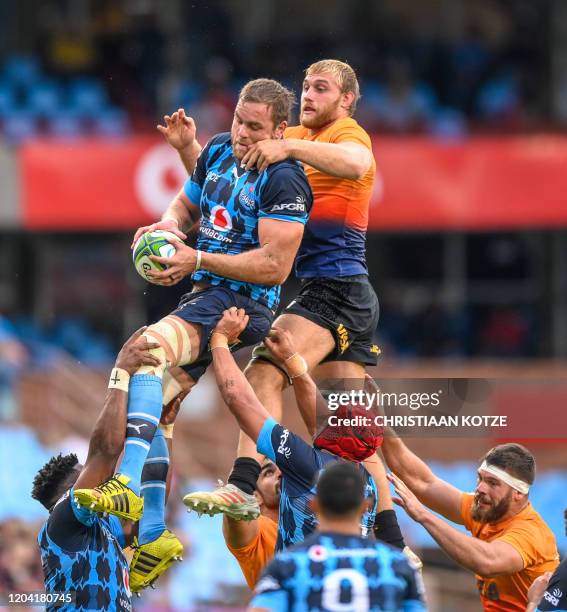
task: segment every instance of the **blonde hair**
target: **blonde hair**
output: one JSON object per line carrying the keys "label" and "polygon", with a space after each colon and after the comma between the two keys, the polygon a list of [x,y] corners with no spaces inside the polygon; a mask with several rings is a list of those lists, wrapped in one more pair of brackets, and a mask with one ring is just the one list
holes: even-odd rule
{"label": "blonde hair", "polygon": [[349,109],[349,115],[353,115],[355,111],[357,103],[361,97],[359,85],[356,74],[352,67],[347,63],[332,59],[325,59],[312,64],[304,71],[307,76],[315,74],[329,73],[334,76],[340,89],[341,93],[354,93],[354,99]]}

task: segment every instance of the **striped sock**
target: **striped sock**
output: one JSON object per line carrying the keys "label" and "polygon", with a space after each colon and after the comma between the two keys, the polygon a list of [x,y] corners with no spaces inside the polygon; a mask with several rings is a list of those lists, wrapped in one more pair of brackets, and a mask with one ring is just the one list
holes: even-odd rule
{"label": "striped sock", "polygon": [[130,379],[128,403],[128,420],[126,438],[123,459],[117,471],[131,479],[128,485],[139,496],[142,470],[158,425],[162,407],[162,388],[161,379],[155,375],[137,374]]}
{"label": "striped sock", "polygon": [[139,534],[138,539],[141,544],[145,544],[157,539],[166,528],[165,519],[166,489],[166,482],[169,464],[169,455],[166,441],[162,431],[158,428],[154,436],[149,453],[143,468],[141,484],[141,492],[144,499],[144,512],[139,524]]}

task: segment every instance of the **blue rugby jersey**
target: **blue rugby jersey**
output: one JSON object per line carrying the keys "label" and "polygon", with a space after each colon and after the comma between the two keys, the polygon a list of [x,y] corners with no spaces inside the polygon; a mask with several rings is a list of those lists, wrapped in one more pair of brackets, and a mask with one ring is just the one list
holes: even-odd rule
{"label": "blue rugby jersey", "polygon": [[[294,544],[304,541],[317,527],[317,519],[309,507],[309,501],[315,494],[314,480],[318,472],[327,464],[344,460],[326,451],[315,448],[306,443],[302,438],[286,429],[271,418],[266,420],[260,432],[257,442],[257,450],[274,461],[282,473],[279,508],[278,535],[276,546],[276,553]],[[364,514],[360,533],[365,536],[371,531],[375,520],[378,498],[378,492],[374,481],[363,465],[359,465],[365,479],[365,497],[374,501],[371,509]]]}
{"label": "blue rugby jersey", "polygon": [[334,611],[349,612],[421,612],[425,610],[421,577],[401,551],[384,543],[350,535],[323,532],[313,534],[304,542],[278,554],[266,568],[255,588],[250,607],[280,612]]}
{"label": "blue rugby jersey", "polygon": [[74,594],[74,602],[63,606],[47,607],[47,610],[130,612],[132,609],[129,585],[129,567],[122,550],[125,545],[124,536],[120,520],[114,516],[103,518],[85,508],[77,508],[73,500],[72,488],[57,503],[39,533],[38,538],[43,568],[46,593],[62,592]]}
{"label": "blue rugby jersey", "polygon": [[564,558],[551,577],[547,587],[537,609],[537,612],[567,612],[567,559]]}
{"label": "blue rugby jersey", "polygon": [[[287,160],[269,166],[266,171],[260,173],[255,169],[248,171],[240,167],[240,161],[233,156],[230,133],[224,133],[216,136],[209,141],[201,153],[192,177],[185,183],[184,191],[191,202],[200,207],[201,217],[197,248],[210,253],[238,254],[259,247],[258,225],[259,219],[266,218],[306,224],[312,205],[312,193],[303,169],[297,161]],[[279,302],[280,287],[255,284],[225,278],[204,270],[200,270],[193,274],[193,281],[225,286],[275,310]]]}

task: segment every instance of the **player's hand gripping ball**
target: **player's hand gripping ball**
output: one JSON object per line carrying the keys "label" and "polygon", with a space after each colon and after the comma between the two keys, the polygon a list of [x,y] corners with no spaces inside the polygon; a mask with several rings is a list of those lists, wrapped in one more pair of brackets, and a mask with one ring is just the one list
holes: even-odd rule
{"label": "player's hand gripping ball", "polygon": [[151,260],[149,256],[153,255],[161,257],[172,257],[175,253],[175,248],[169,241],[175,241],[182,242],[180,238],[171,232],[160,230],[154,230],[156,231],[144,233],[137,241],[133,250],[133,262],[138,273],[147,281],[151,283],[156,284],[147,274],[151,271],[162,271],[168,268],[167,266]]}

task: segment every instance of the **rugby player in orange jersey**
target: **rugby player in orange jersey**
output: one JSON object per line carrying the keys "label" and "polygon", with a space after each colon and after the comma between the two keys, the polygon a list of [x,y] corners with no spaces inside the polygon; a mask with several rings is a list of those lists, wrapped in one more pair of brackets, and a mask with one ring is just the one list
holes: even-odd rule
{"label": "rugby player in orange jersey", "polygon": [[[389,475],[399,497],[395,501],[404,508],[410,517],[422,525],[453,560],[476,574],[477,584],[484,610],[488,612],[524,612],[528,603],[528,590],[536,578],[554,570],[559,561],[555,538],[551,530],[529,502],[528,492],[535,479],[535,458],[524,446],[512,443],[496,446],[485,455],[478,470],[475,494],[464,493],[436,476],[427,465],[405,446],[401,439],[387,431],[382,448],[385,459],[393,474]],[[449,520],[465,526],[472,536],[460,532],[432,512],[437,512]]]}

